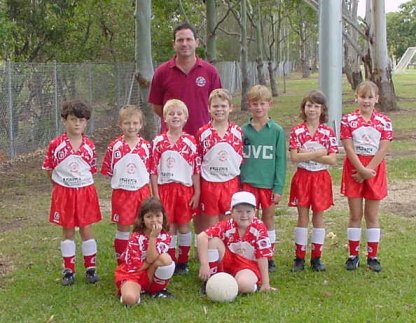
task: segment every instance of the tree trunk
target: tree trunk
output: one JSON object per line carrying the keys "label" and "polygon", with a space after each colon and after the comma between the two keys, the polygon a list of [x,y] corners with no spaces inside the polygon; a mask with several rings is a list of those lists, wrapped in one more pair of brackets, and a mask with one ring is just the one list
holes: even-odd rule
{"label": "tree trunk", "polygon": [[371,76],[371,80],[376,83],[379,88],[379,109],[384,112],[398,110],[392,75],[391,72],[392,68],[390,60],[387,53],[386,24],[385,15],[385,4],[384,0],[371,0],[371,18],[372,22],[369,34],[370,51],[373,58],[373,67]]}
{"label": "tree trunk", "polygon": [[275,78],[273,66],[273,62],[269,60],[268,63],[268,70],[270,82],[270,84],[272,95],[273,97],[277,97],[278,95],[277,83]]}
{"label": "tree trunk", "polygon": [[256,38],[256,46],[257,56],[256,60],[257,66],[257,72],[259,84],[264,85],[266,85],[266,80],[264,71],[263,54],[263,37],[262,26],[261,11],[260,2],[261,1],[257,0],[257,10],[255,22]]}
{"label": "tree trunk", "polygon": [[140,88],[140,98],[141,104],[145,117],[145,126],[143,130],[143,135],[146,139],[151,140],[155,136],[158,131],[159,123],[156,119],[155,115],[151,106],[147,101],[149,86],[154,72],[151,53],[151,11],[152,1],[148,0],[136,0],[136,10],[135,14],[136,26],[136,40],[135,47],[136,69],[136,78],[138,81]]}
{"label": "tree trunk", "polygon": [[206,56],[207,54],[207,59],[211,64],[215,64],[217,59],[216,56],[216,39],[215,30],[217,22],[216,21],[217,16],[216,7],[216,0],[206,0],[205,3],[206,7],[207,27],[207,49]]}
{"label": "tree trunk", "polygon": [[246,95],[248,91],[249,86],[248,71],[248,57],[247,34],[247,5],[246,0],[242,0],[240,4],[240,30],[241,28],[240,37],[240,61],[242,80],[241,106],[241,111],[248,111],[248,104]]}

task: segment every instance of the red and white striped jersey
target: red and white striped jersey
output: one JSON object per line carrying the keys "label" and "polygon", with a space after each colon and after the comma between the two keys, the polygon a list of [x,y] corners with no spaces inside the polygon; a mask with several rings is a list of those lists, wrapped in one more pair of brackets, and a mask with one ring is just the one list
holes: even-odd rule
{"label": "red and white striped jersey", "polygon": [[[128,272],[137,272],[142,266],[146,258],[149,243],[149,239],[144,233],[138,232],[133,232],[129,239],[127,248],[120,257],[121,260],[126,263],[127,267],[126,268]],[[161,231],[156,239],[156,249],[159,254],[166,253],[168,252],[171,239],[171,237],[169,233]]]}
{"label": "red and white striped jersey", "polygon": [[212,182],[224,182],[232,179],[240,175],[240,167],[242,160],[242,149],[243,145],[242,138],[242,131],[239,126],[229,121],[228,127],[223,137],[221,138],[216,129],[213,127],[211,121],[198,130],[197,136],[198,150],[201,157],[201,176],[206,180]]}
{"label": "red and white striped jersey", "polygon": [[158,185],[175,182],[180,183],[186,186],[192,186],[192,175],[200,173],[200,159],[197,150],[196,142],[194,137],[186,133],[182,133],[182,134],[175,144],[171,145],[166,132],[155,137],[153,141],[151,169],[151,174],[158,175]]}
{"label": "red and white striped jersey", "polygon": [[355,152],[357,155],[370,156],[374,156],[379,149],[380,140],[393,140],[393,130],[391,121],[389,117],[374,110],[369,121],[364,121],[358,108],[357,110],[349,114],[343,115],[341,122],[341,133],[340,135],[341,139],[352,139]]}
{"label": "red and white striped jersey", "polygon": [[135,191],[149,183],[150,159],[151,148],[149,142],[138,135],[138,141],[135,147],[131,149],[127,142],[120,136],[109,145],[105,154],[101,170],[101,174],[111,176],[111,187],[114,189],[122,189],[130,191]]}
{"label": "red and white striped jersey", "polygon": [[[315,132],[313,136],[311,134],[307,126],[306,122],[302,122],[291,129],[289,141],[289,150],[298,149],[304,149],[308,151],[315,151],[323,148],[327,149],[328,153],[338,153],[338,143],[333,129],[326,125],[321,123]],[[328,169],[329,165],[310,160],[297,163],[297,167],[311,171],[318,171]]]}
{"label": "red and white striped jersey", "polygon": [[204,231],[211,238],[216,237],[222,240],[229,251],[250,260],[254,260],[265,257],[271,257],[273,254],[271,243],[268,234],[267,229],[263,222],[254,216],[252,223],[247,228],[243,237],[239,236],[237,223],[232,219],[221,221]]}
{"label": "red and white striped jersey", "polygon": [[55,138],[50,142],[43,162],[42,169],[47,170],[52,170],[52,181],[64,187],[75,188],[84,187],[93,184],[94,182],[92,174],[96,173],[96,155],[95,146],[92,140],[83,135],[81,145],[77,151],[74,151],[66,132]]}

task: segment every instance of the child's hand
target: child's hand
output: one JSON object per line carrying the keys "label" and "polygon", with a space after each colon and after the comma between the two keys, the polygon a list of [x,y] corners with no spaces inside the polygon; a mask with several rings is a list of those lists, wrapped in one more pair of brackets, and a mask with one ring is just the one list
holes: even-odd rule
{"label": "child's hand", "polygon": [[204,281],[207,281],[210,276],[210,269],[208,264],[204,265],[201,264],[199,271],[199,278]]}
{"label": "child's hand", "polygon": [[276,193],[272,193],[272,201],[275,205],[279,204],[279,203],[282,198],[282,196],[280,194]]}
{"label": "child's hand", "polygon": [[160,224],[154,224],[150,233],[150,237],[152,237],[156,238],[158,236],[162,229],[162,225]]}
{"label": "child's hand", "polygon": [[261,284],[260,291],[261,292],[270,292],[277,291],[277,288],[272,287],[268,284],[263,284],[262,286]]}
{"label": "child's hand", "polygon": [[195,195],[193,195],[189,203],[189,205],[191,208],[192,209],[197,209],[199,205],[199,196]]}

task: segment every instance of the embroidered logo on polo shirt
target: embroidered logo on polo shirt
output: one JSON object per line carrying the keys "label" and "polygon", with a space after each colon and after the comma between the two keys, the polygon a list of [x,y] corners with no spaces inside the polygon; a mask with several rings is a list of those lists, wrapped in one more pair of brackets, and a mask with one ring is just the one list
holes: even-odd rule
{"label": "embroidered logo on polo shirt", "polygon": [[204,87],[206,84],[206,79],[202,76],[198,76],[200,77],[197,77],[195,81],[196,85],[200,87]]}

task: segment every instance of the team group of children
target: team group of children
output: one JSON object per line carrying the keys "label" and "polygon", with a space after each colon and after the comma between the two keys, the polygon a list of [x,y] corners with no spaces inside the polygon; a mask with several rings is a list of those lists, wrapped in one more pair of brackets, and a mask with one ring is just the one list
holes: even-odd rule
{"label": "team group of children", "polygon": [[[181,100],[169,100],[163,108],[163,117],[168,130],[154,138],[151,145],[138,134],[144,125],[144,117],[139,107],[130,105],[120,109],[119,124],[122,134],[107,147],[100,173],[111,177],[112,196],[111,220],[117,224],[114,247],[118,265],[114,276],[122,304],[132,305],[140,302],[140,294],[147,293],[154,297],[171,297],[166,287],[173,274],[187,273],[192,238],[190,223],[193,218],[199,264],[199,278],[204,282],[218,271],[225,271],[235,276],[241,293],[274,290],[269,283],[269,273],[277,270],[273,258],[276,235],[273,216],[282,197],[286,174],[286,140],[283,128],[268,117],[273,101],[268,87],[257,85],[250,89],[247,95],[251,119],[241,127],[228,120],[233,105],[231,96],[226,89],[216,89],[209,96],[210,122],[199,129],[195,136],[182,132],[189,115],[186,105]],[[65,127],[65,133],[51,141],[43,165],[53,183],[52,199],[49,221],[63,227],[61,251],[64,260],[63,285],[73,285],[75,278],[75,228],[79,226],[87,283],[98,282],[95,261],[97,247],[90,225],[102,219],[92,175],[97,171],[95,145],[84,134],[92,110],[82,101],[74,100],[63,104],[61,116]],[[378,95],[377,85],[365,80],[356,90],[357,110],[342,117],[340,137],[346,153],[340,190],[348,199],[350,214],[348,227],[349,255],[345,266],[348,271],[359,267],[359,250],[362,216],[366,220],[368,246],[367,267],[377,272],[382,269],[376,254],[380,238],[379,211],[380,202],[387,194],[386,166],[384,159],[392,139],[392,126],[389,118],[375,111]],[[328,114],[325,96],[315,89],[303,98],[300,108],[301,123],[290,129],[289,156],[297,167],[290,186],[289,206],[298,207],[298,220],[294,231],[295,257],[291,272],[304,271],[308,237],[309,209],[312,214],[311,256],[310,264],[313,271],[325,271],[321,255],[326,234],[323,213],[333,205],[332,181],[328,168],[336,163],[338,144],[334,131],[326,125]]]}

